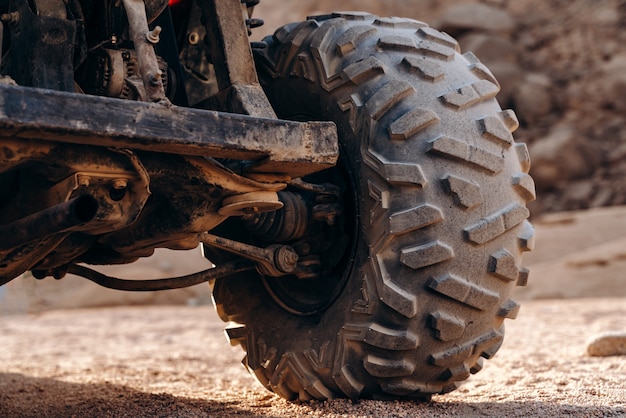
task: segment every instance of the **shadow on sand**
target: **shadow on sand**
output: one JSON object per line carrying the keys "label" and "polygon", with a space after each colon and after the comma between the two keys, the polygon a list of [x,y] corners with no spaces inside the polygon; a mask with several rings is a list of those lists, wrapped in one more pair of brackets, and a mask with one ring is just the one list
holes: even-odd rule
{"label": "shadow on sand", "polygon": [[[271,402],[253,406],[234,401],[186,398],[165,393],[157,394],[142,392],[125,386],[106,383],[70,383],[50,378],[37,378],[14,373],[0,373],[0,417],[10,418],[19,417],[179,417],[285,417],[285,414],[276,415],[265,409],[271,407]],[[334,400],[325,403],[317,402],[299,405],[298,412],[292,410],[291,413],[319,416],[335,413],[339,416],[418,417],[460,416],[464,417],[557,416],[581,417],[596,416],[622,416],[626,411],[624,407],[591,407],[548,403],[534,400],[522,401],[453,403],[443,402],[420,403],[410,402],[393,402],[393,411],[385,412],[384,401],[367,401],[353,402],[345,400]],[[379,403],[378,408],[372,408],[372,403]],[[403,412],[397,414],[398,406]]]}

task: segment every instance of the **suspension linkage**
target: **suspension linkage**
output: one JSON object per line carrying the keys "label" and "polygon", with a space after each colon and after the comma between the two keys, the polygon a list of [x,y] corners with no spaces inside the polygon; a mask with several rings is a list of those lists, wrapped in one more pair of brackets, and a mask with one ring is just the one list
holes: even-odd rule
{"label": "suspension linkage", "polygon": [[188,275],[173,278],[146,280],[128,280],[111,277],[84,266],[73,264],[69,266],[67,272],[90,280],[101,286],[112,289],[127,291],[157,291],[175,289],[187,287],[222,278],[246,271],[255,269],[255,264],[247,260],[235,260],[210,269]]}
{"label": "suspension linkage", "polygon": [[280,277],[289,274],[297,274],[296,269],[298,266],[299,257],[293,248],[287,245],[271,245],[265,248],[258,247],[240,242],[206,233],[202,233],[198,237],[203,244],[227,251],[256,262],[259,273],[273,277]]}

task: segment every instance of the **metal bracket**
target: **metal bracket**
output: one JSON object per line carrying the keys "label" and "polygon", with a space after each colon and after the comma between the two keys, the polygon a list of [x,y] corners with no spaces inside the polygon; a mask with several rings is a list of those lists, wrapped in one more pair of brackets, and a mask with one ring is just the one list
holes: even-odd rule
{"label": "metal bracket", "polygon": [[220,105],[220,109],[232,112],[267,118],[277,118],[260,84],[256,72],[252,52],[249,42],[244,15],[247,11],[241,0],[198,0],[202,13],[218,85],[219,92],[216,98]]}
{"label": "metal bracket", "polygon": [[161,29],[158,25],[153,31],[149,31],[146,13],[146,6],[143,0],[122,0],[129,22],[129,31],[133,41],[139,65],[139,69],[148,101],[153,102],[162,102],[168,104],[169,101],[166,97],[162,81],[162,72],[159,67],[154,48],[154,44],[158,43]]}
{"label": "metal bracket", "polygon": [[[74,62],[75,44],[81,34],[76,21],[69,19],[65,12],[66,4],[61,0],[42,1],[29,3],[25,0],[15,0],[10,3],[12,8],[7,16],[9,29],[11,33],[11,47],[6,55],[6,71],[18,84],[67,91],[74,91]],[[36,9],[36,14],[31,8],[31,3]]]}

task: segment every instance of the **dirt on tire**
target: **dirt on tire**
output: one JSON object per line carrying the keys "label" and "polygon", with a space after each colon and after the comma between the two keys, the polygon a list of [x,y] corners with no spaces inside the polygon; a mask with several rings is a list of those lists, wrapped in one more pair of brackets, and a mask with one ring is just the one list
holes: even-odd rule
{"label": "dirt on tire", "polygon": [[[326,15],[279,29],[256,54],[261,83],[280,118],[303,120],[333,120],[338,126],[342,156],[334,179],[343,178],[345,236],[357,246],[345,249],[344,262],[326,274],[338,276],[337,280],[308,285],[291,278],[278,279],[244,276],[217,281],[213,292],[220,317],[232,323],[226,333],[247,352],[244,363],[265,387],[292,401],[341,397],[427,398],[432,394],[453,391],[457,383],[482,369],[482,358],[491,358],[502,343],[504,318],[514,318],[520,306],[510,298],[514,286],[526,284],[527,272],[521,265],[521,254],[531,249],[534,233],[525,204],[534,198],[534,184],[528,173],[529,163],[526,145],[515,143],[511,134],[518,124],[513,111],[502,110],[494,99],[500,87],[490,71],[471,53],[461,55],[456,40],[416,20],[378,17],[365,13],[346,12]],[[305,309],[304,302],[327,287],[331,293],[326,306]]]}

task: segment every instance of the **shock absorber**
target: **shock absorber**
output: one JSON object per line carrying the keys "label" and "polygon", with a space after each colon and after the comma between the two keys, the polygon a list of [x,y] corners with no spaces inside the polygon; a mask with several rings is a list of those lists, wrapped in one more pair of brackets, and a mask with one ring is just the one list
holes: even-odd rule
{"label": "shock absorber", "polygon": [[283,208],[276,211],[251,214],[242,216],[245,225],[251,232],[269,242],[281,243],[293,241],[302,238],[306,232],[309,220],[309,211],[306,203],[300,194],[286,191],[282,191],[278,193],[279,200],[284,204]]}

